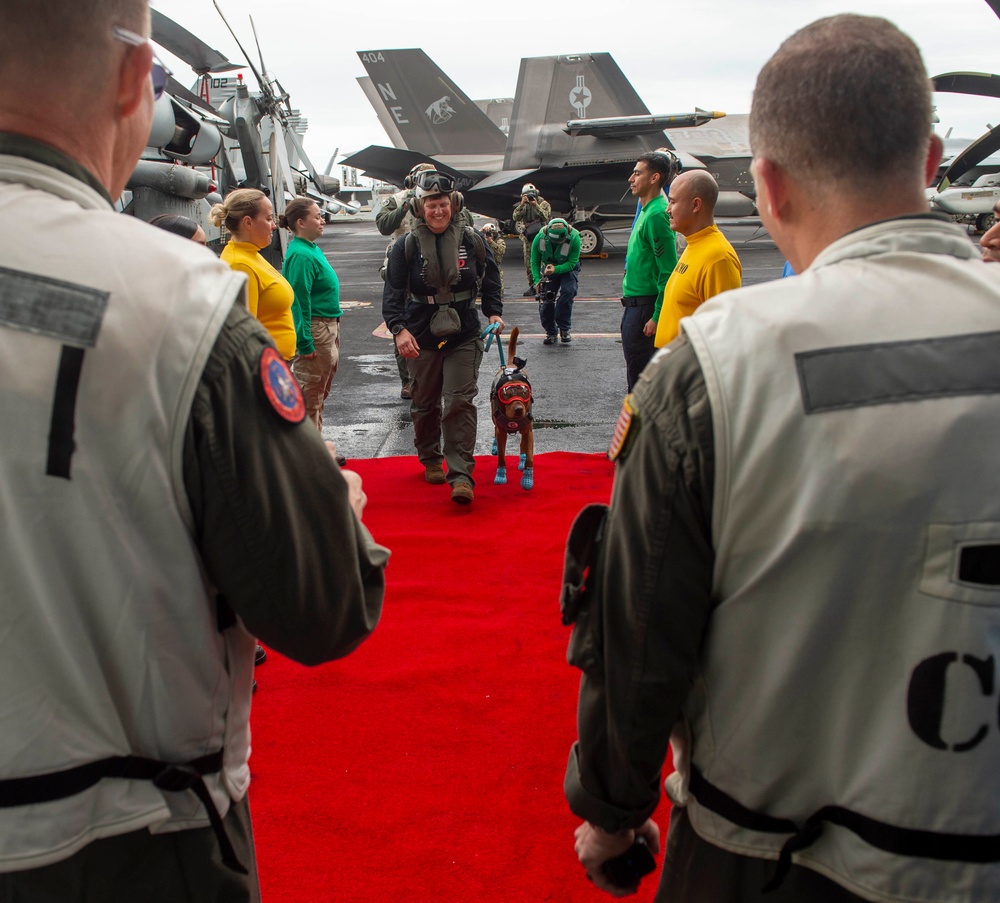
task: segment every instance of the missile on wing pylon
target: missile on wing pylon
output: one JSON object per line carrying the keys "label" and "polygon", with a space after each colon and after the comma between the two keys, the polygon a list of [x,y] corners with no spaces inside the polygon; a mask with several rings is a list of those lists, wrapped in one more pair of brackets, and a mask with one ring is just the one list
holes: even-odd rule
{"label": "missile on wing pylon", "polygon": [[670,129],[698,127],[706,123],[727,116],[723,111],[708,111],[696,108],[695,112],[669,115],[639,115],[620,117],[609,117],[568,121],[564,129],[565,133],[573,137],[585,135],[608,138],[620,137],[625,138],[640,134],[650,134]]}

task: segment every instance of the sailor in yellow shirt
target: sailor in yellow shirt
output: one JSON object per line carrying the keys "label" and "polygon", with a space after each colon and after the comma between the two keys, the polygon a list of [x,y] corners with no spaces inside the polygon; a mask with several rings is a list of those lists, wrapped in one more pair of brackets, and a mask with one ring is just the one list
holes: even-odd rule
{"label": "sailor in yellow shirt", "polygon": [[685,236],[687,244],[665,287],[663,296],[652,314],[657,326],[654,342],[656,348],[662,347],[678,336],[680,318],[691,315],[706,300],[725,291],[742,286],[742,267],[737,254],[729,242],[714,223],[714,212],[719,192],[718,185],[712,175],[702,170],[694,170],[680,174],[671,185],[667,211],[672,230]]}
{"label": "sailor in yellow shirt", "polygon": [[234,270],[247,274],[247,303],[250,313],[257,318],[271,336],[281,356],[288,362],[296,356],[296,335],[292,306],[294,299],[294,291],[289,283],[259,252],[270,245],[272,234],[276,228],[271,201],[258,189],[236,189],[227,195],[223,204],[215,204],[209,214],[210,221],[217,226],[224,224],[231,234],[231,238],[219,257]]}

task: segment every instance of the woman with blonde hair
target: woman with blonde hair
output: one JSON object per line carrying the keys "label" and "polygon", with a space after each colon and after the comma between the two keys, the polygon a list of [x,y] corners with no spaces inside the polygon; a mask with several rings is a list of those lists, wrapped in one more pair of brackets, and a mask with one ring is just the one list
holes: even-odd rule
{"label": "woman with blonde hair", "polygon": [[236,189],[227,195],[223,203],[214,205],[210,213],[210,221],[217,226],[225,225],[232,237],[221,253],[221,259],[236,271],[245,273],[248,278],[248,308],[269,333],[282,357],[290,361],[296,354],[296,337],[292,309],[294,291],[287,281],[259,252],[270,245],[272,234],[276,227],[271,203],[264,193],[256,189]]}

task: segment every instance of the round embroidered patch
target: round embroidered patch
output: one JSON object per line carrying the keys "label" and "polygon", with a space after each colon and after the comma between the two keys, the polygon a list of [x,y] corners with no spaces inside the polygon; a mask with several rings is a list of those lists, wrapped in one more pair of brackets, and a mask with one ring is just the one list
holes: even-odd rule
{"label": "round embroidered patch", "polygon": [[284,419],[295,424],[302,422],[306,415],[304,398],[300,387],[286,362],[273,347],[266,347],[262,353],[260,360],[260,373],[264,392],[275,411]]}

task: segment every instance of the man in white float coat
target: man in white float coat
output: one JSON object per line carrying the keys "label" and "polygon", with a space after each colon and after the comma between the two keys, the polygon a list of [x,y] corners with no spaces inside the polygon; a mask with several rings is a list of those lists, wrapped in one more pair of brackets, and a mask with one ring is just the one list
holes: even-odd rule
{"label": "man in white float coat", "polygon": [[348,653],[373,630],[381,611],[386,550],[376,545],[359,519],[365,500],[358,477],[339,470],[306,414],[300,389],[266,334],[245,309],[245,281],[204,248],[112,210],[148,137],[154,102],[167,78],[148,41],[150,17],[146,0],[56,0],[28,6],[0,0],[0,545],[0,899],[233,903],[260,899],[247,800],[250,708],[256,638],[302,663],[319,663]]}
{"label": "man in white float coat", "polygon": [[928,213],[923,190],[941,160],[941,141],[931,133],[931,88],[914,43],[884,19],[845,15],[819,21],[788,38],[758,75],[749,124],[757,199],[763,223],[799,276],[726,293],[706,302],[645,368],[615,433],[616,480],[586,617],[578,618],[570,654],[585,671],[580,690],[579,731],[564,781],[570,807],[585,820],[576,833],[576,852],[595,884],[611,890],[604,864],[642,837],[657,852],[660,832],[650,818],[658,802],[661,770],[672,733],[674,771],[666,782],[673,809],[657,901],[991,901],[1000,899],[1000,472],[1000,269],[983,263],[962,229]]}

